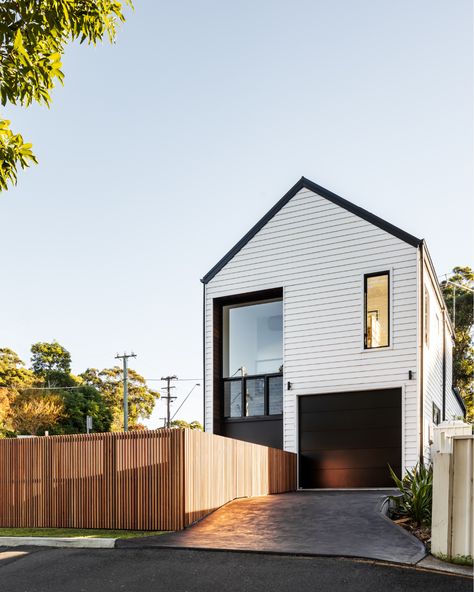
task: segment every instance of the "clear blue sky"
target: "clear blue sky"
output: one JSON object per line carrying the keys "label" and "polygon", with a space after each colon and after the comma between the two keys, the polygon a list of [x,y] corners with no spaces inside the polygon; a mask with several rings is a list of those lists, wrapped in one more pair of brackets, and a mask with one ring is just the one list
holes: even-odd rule
{"label": "clear blue sky", "polygon": [[[21,174],[17,188],[0,196],[2,268],[1,313],[1,342],[27,359],[31,342],[56,339],[71,351],[74,371],[112,366],[116,352],[133,349],[139,357],[130,364],[149,379],[174,372],[181,378],[202,377],[201,276],[303,175],[368,209],[417,236],[426,238],[439,274],[458,264],[473,264],[473,56],[472,5],[470,0],[332,0],[236,2],[188,1],[162,3],[138,0],[114,46],[70,47],[64,60],[65,86],[54,91],[53,108],[3,109],[15,128],[33,143],[41,164]],[[202,419],[201,391],[196,388],[180,415],[186,419]],[[183,397],[193,382],[180,384],[175,393]],[[154,417],[164,416],[162,401]]]}

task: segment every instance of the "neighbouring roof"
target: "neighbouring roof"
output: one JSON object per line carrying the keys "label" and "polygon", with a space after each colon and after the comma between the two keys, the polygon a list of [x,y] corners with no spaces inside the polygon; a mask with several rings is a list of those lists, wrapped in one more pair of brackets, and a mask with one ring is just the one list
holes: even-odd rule
{"label": "neighbouring roof", "polygon": [[309,180],[302,176],[301,178],[268,212],[255,224],[201,280],[202,283],[207,284],[268,222],[302,189],[308,189],[376,226],[414,247],[419,247],[422,241],[419,239],[368,211],[358,206]]}

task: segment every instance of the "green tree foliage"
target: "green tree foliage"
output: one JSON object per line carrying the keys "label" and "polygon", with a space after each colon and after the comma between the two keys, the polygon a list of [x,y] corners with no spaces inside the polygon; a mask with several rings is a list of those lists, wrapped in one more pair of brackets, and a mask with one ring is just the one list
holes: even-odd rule
{"label": "green tree foliage", "polygon": [[[441,286],[447,306],[455,327],[455,342],[453,360],[453,383],[459,389],[466,406],[468,420],[474,423],[474,405],[473,401],[474,391],[474,353],[473,338],[474,316],[474,295],[471,291],[474,287],[474,271],[469,267],[455,267],[452,274],[447,281],[442,282]],[[470,288],[470,290],[461,288],[463,287]]]}
{"label": "green tree foliage", "polygon": [[71,356],[67,349],[57,342],[40,342],[32,345],[32,369],[27,369],[24,363],[14,351],[8,348],[0,348],[0,437],[17,434],[39,434],[47,430],[52,434],[84,433],[86,428],[86,415],[92,416],[94,432],[110,431],[113,418],[113,410],[108,401],[95,386],[85,383],[81,378],[71,374]]}
{"label": "green tree foliage", "polygon": [[[104,369],[100,371],[94,368],[90,368],[80,375],[85,384],[95,386],[105,399],[113,414],[112,430],[117,431],[123,429],[123,380],[122,369],[117,366],[112,367],[114,368]],[[159,397],[159,393],[153,390],[148,387],[144,378],[138,373],[132,369],[129,369],[128,393],[129,411],[129,426],[132,427],[138,423],[139,418],[149,418],[154,408],[155,400]]]}
{"label": "green tree foliage", "polygon": [[32,355],[31,359],[33,372],[39,380],[39,384],[44,384],[49,387],[57,387],[54,391],[61,399],[63,403],[64,411],[55,426],[51,427],[51,432],[57,434],[80,433],[85,432],[86,416],[91,415],[93,422],[93,431],[98,432],[109,431],[112,422],[113,414],[108,402],[95,387],[83,383],[82,379],[71,374],[71,356],[68,350],[58,343],[54,342],[39,342],[32,345],[31,350]]}
{"label": "green tree foliage", "polygon": [[40,342],[36,343],[31,346],[31,357],[32,369],[35,376],[44,380],[48,386],[73,386],[74,382],[70,377],[71,365],[71,355],[65,348],[55,341],[51,342]]}
{"label": "green tree foliage", "polygon": [[14,351],[8,348],[0,348],[0,387],[6,388],[16,392],[20,388],[24,388],[32,385],[35,378],[33,372],[25,367],[25,364]]}
{"label": "green tree foliage", "polygon": [[84,433],[86,425],[86,416],[92,416],[93,432],[105,432],[109,431],[112,423],[113,417],[112,411],[100,393],[95,387],[84,385],[79,388],[61,391],[59,393],[64,405],[64,412],[63,416],[52,429],[52,433],[59,434],[65,434]]}
{"label": "green tree foliage", "polygon": [[[107,37],[112,43],[115,39],[117,25],[124,20],[123,8],[125,4],[131,5],[130,1],[106,0],[16,0],[0,2],[0,100],[2,105],[11,104],[25,106],[35,102],[49,106],[51,101],[51,93],[56,81],[62,83],[64,78],[61,61],[67,43],[77,40],[81,43],[95,44]],[[7,189],[8,185],[16,183],[18,167],[24,168],[37,161],[31,149],[31,144],[23,142],[22,136],[11,131],[9,121],[0,118],[0,191]]]}
{"label": "green tree foliage", "polygon": [[174,420],[170,422],[170,427],[175,428],[185,428],[193,430],[198,430],[203,431],[203,426],[196,420],[193,421],[189,423],[184,420]]}

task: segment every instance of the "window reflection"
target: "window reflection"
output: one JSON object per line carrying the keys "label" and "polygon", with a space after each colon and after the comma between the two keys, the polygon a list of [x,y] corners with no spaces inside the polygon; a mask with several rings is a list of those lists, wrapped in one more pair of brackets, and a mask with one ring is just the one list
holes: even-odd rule
{"label": "window reflection", "polygon": [[242,413],[242,382],[239,380],[235,381],[224,382],[224,417],[241,417]]}
{"label": "window reflection", "polygon": [[265,414],[265,378],[258,378],[256,379],[248,379],[245,381],[246,387],[245,412],[245,416],[260,416]]}
{"label": "window reflection", "polygon": [[244,375],[254,375],[275,373],[280,371],[283,361],[283,337],[282,300],[231,306],[225,306],[223,310],[223,361],[224,377],[230,377],[236,375],[239,371]]}

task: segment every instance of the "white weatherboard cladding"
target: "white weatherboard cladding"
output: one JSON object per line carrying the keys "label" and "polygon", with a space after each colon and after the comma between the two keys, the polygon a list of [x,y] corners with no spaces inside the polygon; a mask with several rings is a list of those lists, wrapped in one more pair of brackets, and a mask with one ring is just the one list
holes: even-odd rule
{"label": "white weatherboard cladding", "polygon": [[[433,427],[433,402],[439,408],[442,414],[443,401],[443,312],[430,272],[425,264],[424,277],[424,287],[429,293],[429,337],[427,341],[423,335],[423,355],[425,390],[424,403],[424,454],[427,461],[430,457],[430,437]],[[449,324],[445,321],[445,354],[446,358],[445,373],[445,394],[446,408],[445,413],[447,421],[464,414],[452,390],[452,356],[453,344]]]}
{"label": "white weatherboard cladding", "polygon": [[[397,387],[402,387],[403,440],[404,466],[411,466],[417,462],[417,379],[408,380],[408,371],[417,369],[417,249],[309,190],[303,189],[294,196],[234,257],[205,287],[205,429],[212,432],[212,298],[279,287],[283,287],[284,349],[284,386],[289,380],[294,388],[284,391],[284,449],[297,452],[297,396],[322,393]],[[363,351],[363,274],[391,270],[391,347],[386,349]]]}

